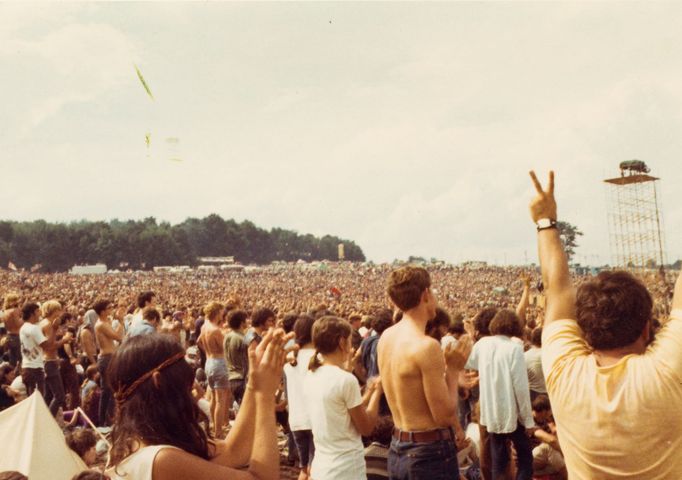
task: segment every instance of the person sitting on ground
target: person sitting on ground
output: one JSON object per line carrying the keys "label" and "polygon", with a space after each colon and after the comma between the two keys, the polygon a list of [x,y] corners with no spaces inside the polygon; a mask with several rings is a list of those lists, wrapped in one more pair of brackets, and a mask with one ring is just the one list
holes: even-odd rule
{"label": "person sitting on ground", "polygon": [[279,477],[279,456],[275,420],[273,413],[275,406],[275,393],[279,385],[286,354],[283,345],[290,339],[280,331],[270,331],[263,338],[260,344],[249,349],[249,377],[243,401],[234,426],[226,440],[210,440],[199,424],[200,413],[192,395],[194,380],[193,370],[184,360],[184,349],[174,337],[166,335],[144,335],[131,338],[122,344],[112,359],[109,371],[110,386],[116,391],[117,414],[111,435],[112,444],[108,474],[115,480],[176,480],[226,480],[271,479]]}
{"label": "person sitting on ground", "polygon": [[97,437],[94,431],[88,428],[79,428],[67,434],[66,438],[66,442],[69,448],[78,454],[87,466],[91,466],[96,463],[97,459],[96,445],[97,443]]}
{"label": "person sitting on ground", "polygon": [[557,227],[557,207],[554,195],[554,174],[550,171],[548,189],[544,190],[534,174],[530,172],[537,194],[530,204],[531,219],[537,224],[539,257],[547,301],[542,336],[542,365],[569,477],[575,479],[620,478],[659,479],[682,479],[682,410],[678,408],[682,401],[682,275],[678,276],[672,300],[670,317],[652,339],[651,333],[653,302],[648,289],[630,273],[623,271],[605,271],[580,285],[576,293],[572,285],[568,262]]}
{"label": "person sitting on ground", "polygon": [[565,464],[557,436],[556,427],[553,420],[550,402],[548,397],[543,394],[539,394],[532,403],[533,416],[537,429],[531,439],[532,452],[533,456],[533,471],[535,477],[549,477],[558,480],[565,480],[567,475]]}
{"label": "person sitting on ground", "polygon": [[10,385],[14,381],[16,374],[16,370],[9,362],[4,362],[0,364],[0,411],[1,411],[14,405],[20,397],[20,393],[14,390]]}
{"label": "person sitting on ground", "polygon": [[367,473],[367,480],[386,480],[389,478],[388,471],[388,454],[394,427],[393,419],[389,416],[380,416],[372,433],[369,437],[370,444],[366,447],[364,451]]}

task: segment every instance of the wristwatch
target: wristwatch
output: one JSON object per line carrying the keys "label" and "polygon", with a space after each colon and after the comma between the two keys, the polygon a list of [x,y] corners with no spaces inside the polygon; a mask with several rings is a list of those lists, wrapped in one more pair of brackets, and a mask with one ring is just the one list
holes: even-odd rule
{"label": "wristwatch", "polygon": [[557,224],[556,220],[548,218],[542,218],[537,221],[536,226],[537,224],[537,231],[545,230],[546,229],[557,228]]}

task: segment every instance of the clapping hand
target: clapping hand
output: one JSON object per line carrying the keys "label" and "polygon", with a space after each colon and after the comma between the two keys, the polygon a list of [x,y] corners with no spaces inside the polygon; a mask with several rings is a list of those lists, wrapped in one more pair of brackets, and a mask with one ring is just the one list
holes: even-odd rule
{"label": "clapping hand", "polygon": [[455,342],[448,344],[444,351],[444,355],[447,367],[449,369],[453,371],[458,371],[462,370],[471,352],[473,344],[470,335],[462,335],[455,344]]}
{"label": "clapping hand", "polygon": [[255,390],[268,394],[274,397],[274,395],[281,382],[282,371],[286,358],[287,351],[284,347],[289,340],[295,336],[293,332],[285,335],[283,329],[270,329],[265,335],[257,346],[252,342],[249,347],[248,351],[249,363],[249,377],[251,385]]}

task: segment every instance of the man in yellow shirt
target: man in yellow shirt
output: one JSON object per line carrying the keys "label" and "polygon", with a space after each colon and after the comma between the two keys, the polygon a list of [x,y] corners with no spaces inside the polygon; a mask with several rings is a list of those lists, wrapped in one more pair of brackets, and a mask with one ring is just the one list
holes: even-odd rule
{"label": "man in yellow shirt", "polygon": [[567,261],[556,227],[556,203],[554,197],[554,175],[550,172],[548,190],[543,190],[535,175],[530,173],[538,194],[530,204],[531,217],[538,226],[539,255],[547,299],[547,305],[542,340],[542,365],[567,469],[571,480],[634,479],[682,479],[682,275],[676,282],[670,319],[653,339],[652,330],[652,299],[645,286],[626,271],[603,272],[576,290],[571,285]]}

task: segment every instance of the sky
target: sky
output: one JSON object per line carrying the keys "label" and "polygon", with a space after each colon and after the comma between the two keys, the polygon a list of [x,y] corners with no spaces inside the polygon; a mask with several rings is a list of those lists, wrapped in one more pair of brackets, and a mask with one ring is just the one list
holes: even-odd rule
{"label": "sky", "polygon": [[[469,259],[509,265],[537,261],[535,229],[527,210],[534,191],[527,172],[534,168],[544,183],[549,169],[555,170],[558,216],[583,231],[576,259],[585,265],[611,262],[605,178],[617,177],[621,160],[643,159],[657,178],[669,262],[682,257],[682,204],[676,198],[682,179],[682,3],[522,3],[125,3],[0,3],[0,219],[63,221],[155,218],[173,223],[210,214],[318,235],[331,234],[355,241],[372,261],[381,262],[416,255],[458,263]],[[155,99],[148,97],[133,67],[138,65]]]}

